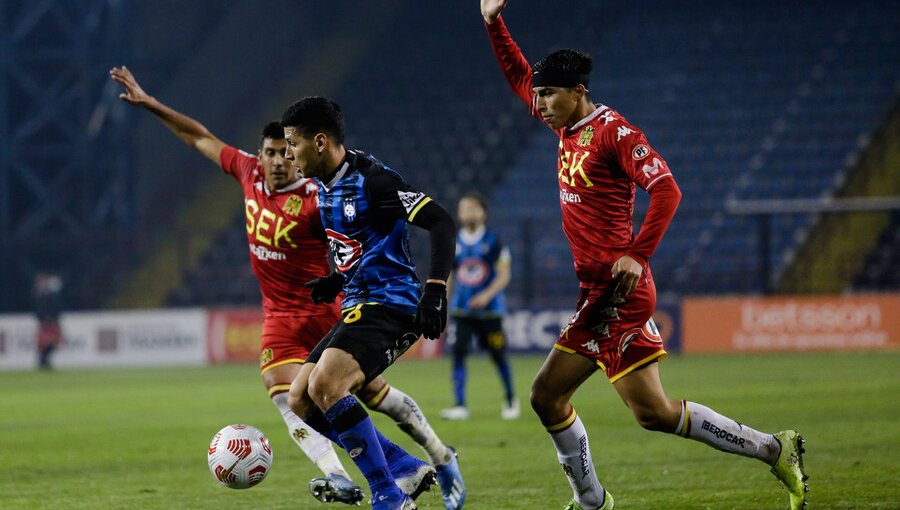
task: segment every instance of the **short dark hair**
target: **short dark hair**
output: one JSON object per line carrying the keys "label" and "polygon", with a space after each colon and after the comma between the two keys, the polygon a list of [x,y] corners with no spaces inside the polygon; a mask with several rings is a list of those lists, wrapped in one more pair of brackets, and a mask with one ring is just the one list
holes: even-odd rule
{"label": "short dark hair", "polygon": [[460,200],[467,199],[475,200],[480,206],[484,211],[486,215],[488,212],[488,205],[487,200],[484,195],[477,191],[471,190],[464,193],[460,198]]}
{"label": "short dark hair", "polygon": [[284,130],[279,121],[273,120],[264,126],[260,133],[260,140],[259,142],[260,148],[263,146],[265,139],[280,140],[284,140]]}
{"label": "short dark hair", "polygon": [[[592,70],[592,58],[589,54],[573,49],[560,49],[542,58],[535,63],[533,67],[533,72],[549,75],[559,76],[560,75],[576,75],[589,76]],[[584,83],[586,87],[589,85]]]}
{"label": "short dark hair", "polygon": [[283,113],[280,123],[281,127],[295,127],[305,137],[312,137],[319,133],[324,133],[342,144],[344,140],[344,121],[342,112],[338,104],[328,98],[319,96],[308,96],[296,101]]}

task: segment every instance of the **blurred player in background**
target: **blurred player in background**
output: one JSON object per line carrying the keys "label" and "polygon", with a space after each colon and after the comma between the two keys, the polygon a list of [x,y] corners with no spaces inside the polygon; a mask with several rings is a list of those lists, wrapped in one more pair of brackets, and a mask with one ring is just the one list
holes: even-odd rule
{"label": "blurred player in background", "polygon": [[511,371],[506,354],[506,340],[502,326],[502,317],[506,310],[504,291],[510,280],[510,253],[494,232],[487,228],[487,204],[483,196],[476,192],[468,192],[459,199],[457,215],[461,227],[457,235],[454,271],[449,287],[451,314],[455,324],[455,341],[453,345],[453,364],[452,377],[454,389],[455,406],[441,411],[442,418],[450,420],[467,420],[470,414],[466,404],[466,360],[474,335],[482,348],[488,351],[496,367],[505,391],[505,398],[501,410],[501,417],[508,420],[517,419],[520,414],[519,402],[514,391]]}
{"label": "blurred player in background", "polygon": [[[593,469],[585,428],[569,402],[576,389],[599,369],[603,371],[642,427],[697,440],[721,450],[764,461],[789,490],[792,510],[805,506],[805,476],[802,471],[802,438],[793,430],[772,435],[754,430],[697,403],[667,398],[660,380],[658,362],[667,354],[651,317],[657,298],[648,262],[670,222],[682,196],[663,158],[652,149],[643,133],[614,110],[591,101],[589,87],[592,58],[573,49],[553,52],[531,67],[511,37],[500,15],[508,0],[481,0],[481,10],[494,53],[513,91],[530,107],[530,113],[548,125],[560,139],[558,154],[558,179],[564,232],[569,240],[581,289],[575,314],[561,335],[533,383],[531,403],[551,437],[575,495],[566,509],[613,509],[613,498],[601,485]],[[647,216],[636,238],[631,228],[636,184],[651,194]]]}
{"label": "blurred player in background", "polygon": [[[324,97],[307,97],[294,102],[282,115],[288,158],[306,178],[314,178],[318,183],[321,215],[337,269],[311,283],[313,301],[331,303],[343,289],[343,317],[311,353],[291,386],[291,408],[316,430],[344,446],[371,486],[373,510],[405,510],[417,508],[414,500],[397,487],[392,473],[404,466],[415,467],[420,461],[384,437],[376,428],[366,412],[352,394],[379,376],[422,336],[436,340],[445,328],[447,317],[446,281],[452,268],[455,227],[450,215],[429,197],[406,183],[399,174],[368,154],[344,148],[344,119],[339,105]],[[446,509],[462,508],[466,493],[454,452],[448,450],[436,465]],[[407,223],[429,230],[431,245],[430,274],[422,290],[408,247]]]}
{"label": "blurred player in background", "polygon": [[[200,123],[168,107],[144,91],[126,67],[110,70],[111,77],[126,89],[119,97],[128,103],[144,107],[156,116],[181,139],[220,166],[243,187],[251,263],[263,296],[264,320],[261,347],[261,374],[271,399],[282,415],[291,437],[326,476],[310,482],[310,490],[318,500],[355,504],[363,499],[362,491],[348,476],[329,441],[293,413],[288,404],[288,390],[300,367],[314,347],[340,317],[339,305],[316,306],[305,283],[328,271],[328,247],[317,204],[318,186],[312,180],[302,178],[285,156],[284,130],[278,122],[269,123],[263,129],[257,155],[250,155],[225,144]],[[433,462],[444,461],[449,452],[428,424],[414,400],[379,377],[360,390],[359,395],[370,408],[388,415],[428,453]],[[410,493],[423,491],[435,481],[434,467],[418,465],[414,472],[396,473],[402,488]]]}
{"label": "blurred player in background", "polygon": [[63,338],[59,319],[62,309],[62,299],[63,281],[59,275],[51,272],[41,271],[35,275],[33,291],[34,311],[38,322],[38,326],[35,341],[38,354],[38,368],[42,370],[52,370],[51,356],[61,343]]}

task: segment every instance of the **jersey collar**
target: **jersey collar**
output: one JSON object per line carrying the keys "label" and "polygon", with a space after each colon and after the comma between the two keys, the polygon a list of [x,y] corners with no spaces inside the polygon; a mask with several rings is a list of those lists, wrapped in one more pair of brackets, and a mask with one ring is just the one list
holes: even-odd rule
{"label": "jersey collar", "polygon": [[340,180],[346,173],[350,165],[348,161],[345,160],[341,167],[335,174],[333,178],[327,183],[323,183],[324,190],[330,192],[331,190]]}
{"label": "jersey collar", "polygon": [[484,236],[486,232],[486,226],[483,225],[479,227],[473,232],[471,233],[462,228],[459,232],[460,237],[464,243],[471,245],[475,244],[481,240]]}
{"label": "jersey collar", "polygon": [[598,104],[594,106],[598,107],[591,113],[582,119],[577,123],[571,127],[566,130],[570,132],[573,132],[579,129],[596,118],[602,113],[609,108],[601,104]]}
{"label": "jersey collar", "polygon": [[307,179],[301,178],[289,185],[285,187],[281,188],[276,188],[274,191],[269,189],[267,184],[264,183],[264,187],[266,195],[269,196],[275,193],[282,193],[292,191],[297,189],[304,185]]}

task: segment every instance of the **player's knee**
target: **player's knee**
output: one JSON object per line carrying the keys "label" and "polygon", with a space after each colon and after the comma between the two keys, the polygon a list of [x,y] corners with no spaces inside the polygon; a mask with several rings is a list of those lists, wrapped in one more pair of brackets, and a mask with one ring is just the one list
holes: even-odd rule
{"label": "player's knee", "polygon": [[560,399],[559,395],[555,394],[542,385],[539,380],[535,380],[532,386],[530,400],[532,408],[542,421],[546,422],[551,419],[554,414],[559,414],[555,411],[565,407],[566,402]]}
{"label": "player's knee", "polygon": [[664,406],[657,406],[655,407],[649,407],[633,408],[632,410],[638,424],[644,429],[654,431],[671,432],[676,427],[677,423],[672,423],[672,416]]}
{"label": "player's knee", "polygon": [[313,405],[308,395],[304,391],[302,394],[296,393],[292,390],[288,395],[288,405],[293,413],[300,417],[306,417],[312,410]]}

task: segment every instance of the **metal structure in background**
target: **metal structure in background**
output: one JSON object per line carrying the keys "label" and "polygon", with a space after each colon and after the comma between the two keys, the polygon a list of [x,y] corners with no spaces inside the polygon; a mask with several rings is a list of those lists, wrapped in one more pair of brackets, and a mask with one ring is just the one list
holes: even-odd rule
{"label": "metal structure in background", "polygon": [[78,302],[90,303],[93,290],[86,287],[94,267],[104,267],[103,259],[116,257],[117,242],[133,221],[133,189],[129,175],[129,154],[122,143],[125,135],[124,119],[114,117],[107,107],[118,93],[105,72],[114,63],[127,61],[130,24],[128,2],[117,0],[44,1],[30,2],[0,0],[0,261],[0,311],[19,311],[29,308],[31,279],[37,269],[61,270],[69,291]]}
{"label": "metal structure in background", "polygon": [[827,197],[818,199],[779,199],[757,200],[731,200],[726,203],[726,209],[730,214],[756,217],[758,222],[759,250],[758,280],[765,294],[775,293],[775,276],[771,261],[772,218],[786,215],[840,213],[885,213],[900,210],[900,197],[849,197],[843,198]]}

